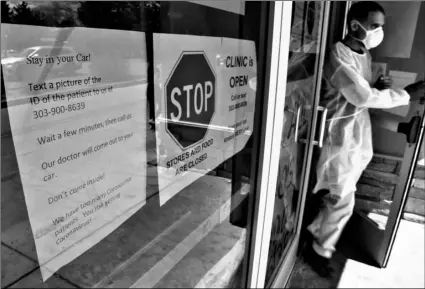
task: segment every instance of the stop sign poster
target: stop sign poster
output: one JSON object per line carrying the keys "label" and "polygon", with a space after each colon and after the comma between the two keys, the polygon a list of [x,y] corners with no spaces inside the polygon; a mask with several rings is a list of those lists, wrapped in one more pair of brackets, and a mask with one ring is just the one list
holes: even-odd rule
{"label": "stop sign poster", "polygon": [[254,41],[214,37],[160,34],[154,34],[155,97],[156,107],[156,119],[155,123],[157,140],[158,172],[160,202],[161,206],[187,186],[202,176],[214,169],[224,161],[236,154],[244,147],[252,133],[255,107],[256,77],[256,56]]}

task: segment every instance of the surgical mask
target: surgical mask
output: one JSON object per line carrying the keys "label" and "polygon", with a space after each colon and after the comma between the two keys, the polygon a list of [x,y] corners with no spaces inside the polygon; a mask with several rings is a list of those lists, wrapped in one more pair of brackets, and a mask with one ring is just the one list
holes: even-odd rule
{"label": "surgical mask", "polygon": [[366,35],[365,39],[362,40],[354,37],[354,38],[363,43],[366,49],[368,50],[376,47],[382,43],[384,36],[384,32],[381,26],[373,30],[368,30],[359,23],[361,22],[356,21],[362,29],[366,31]]}

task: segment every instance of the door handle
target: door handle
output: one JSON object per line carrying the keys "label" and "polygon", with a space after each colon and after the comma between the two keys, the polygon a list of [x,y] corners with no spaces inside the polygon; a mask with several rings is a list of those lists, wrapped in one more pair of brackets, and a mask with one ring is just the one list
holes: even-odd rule
{"label": "door handle", "polygon": [[400,123],[399,122],[397,131],[398,133],[402,133],[406,135],[407,143],[412,144],[417,142],[418,134],[420,127],[421,117],[419,116],[415,116],[407,123]]}
{"label": "door handle", "polygon": [[295,128],[295,136],[294,134],[295,143],[299,142],[298,141],[299,127],[300,114],[301,110],[301,105],[300,105],[297,110],[297,114]]}
{"label": "door handle", "polygon": [[[318,141],[314,140],[312,145],[318,145],[319,149],[323,146],[323,142],[326,122],[328,109],[323,107],[319,106],[317,111],[322,111],[322,115],[320,123],[320,130],[319,139]],[[297,113],[297,117],[295,133],[295,141],[298,142],[298,138],[299,120],[300,115],[301,107],[299,107]],[[299,142],[304,144],[308,142],[307,139],[300,139]]]}
{"label": "door handle", "polygon": [[325,130],[328,109],[320,106],[318,107],[318,111],[322,111],[322,115],[320,125],[320,129],[319,140],[317,141],[313,141],[313,145],[318,145],[319,149],[320,148],[323,146],[323,142]]}

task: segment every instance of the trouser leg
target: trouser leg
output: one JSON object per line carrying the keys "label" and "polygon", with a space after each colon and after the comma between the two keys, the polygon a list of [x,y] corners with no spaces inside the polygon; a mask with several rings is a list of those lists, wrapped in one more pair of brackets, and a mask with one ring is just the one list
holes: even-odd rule
{"label": "trouser leg", "polygon": [[341,198],[331,194],[326,195],[323,199],[324,205],[322,209],[308,228],[308,229],[312,234],[315,240],[313,242],[313,248],[318,255],[327,258],[331,258],[335,250],[336,243],[337,243],[345,226],[350,218],[353,212],[355,200],[355,192],[352,192]]}

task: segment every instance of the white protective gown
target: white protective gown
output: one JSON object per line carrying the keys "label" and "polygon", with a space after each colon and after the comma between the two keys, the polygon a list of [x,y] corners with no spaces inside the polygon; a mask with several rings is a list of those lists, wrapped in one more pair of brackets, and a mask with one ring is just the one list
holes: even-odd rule
{"label": "white protective gown", "polygon": [[327,189],[334,195],[345,197],[348,193],[356,191],[356,184],[365,168],[371,160],[373,155],[371,124],[368,108],[378,108],[382,109],[391,108],[409,104],[410,97],[404,89],[391,89],[379,90],[371,87],[372,81],[371,56],[366,49],[364,54],[358,54],[340,42],[333,47],[326,59],[323,73],[324,77],[321,104],[328,109],[324,141],[317,169],[318,182],[314,190],[316,192],[322,189]]}
{"label": "white protective gown", "polygon": [[409,104],[410,97],[404,89],[386,89],[380,91],[372,87],[371,55],[365,50],[363,54],[356,53],[342,43],[336,43],[328,54],[324,66],[321,105],[328,108],[328,113],[323,146],[321,150],[317,168],[317,183],[313,192],[316,193],[320,190],[325,189],[331,193],[324,197],[324,206],[316,218],[308,228],[315,238],[313,245],[314,250],[323,257],[330,258],[335,250],[335,246],[345,226],[353,212],[355,197],[356,185],[363,171],[372,159],[373,155],[371,124],[368,108],[390,108]]}

